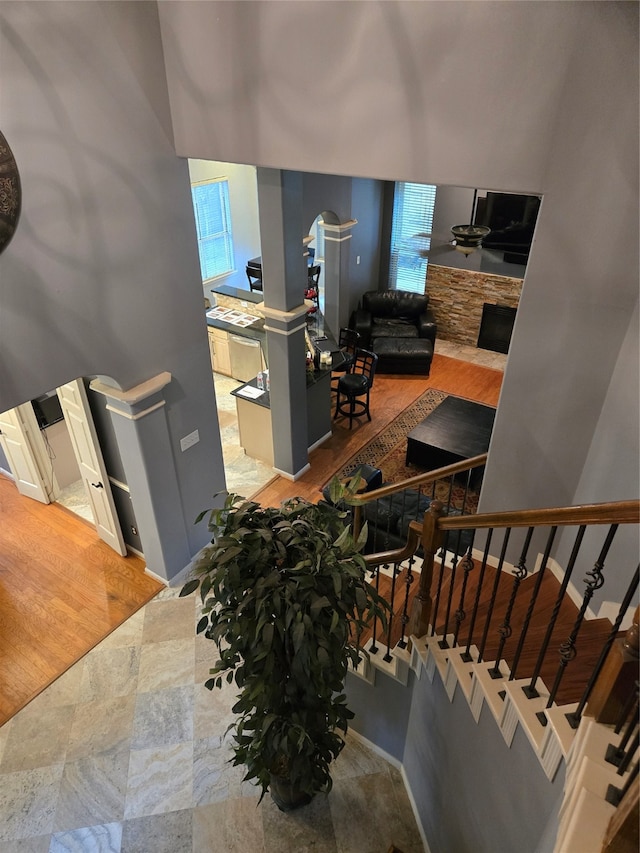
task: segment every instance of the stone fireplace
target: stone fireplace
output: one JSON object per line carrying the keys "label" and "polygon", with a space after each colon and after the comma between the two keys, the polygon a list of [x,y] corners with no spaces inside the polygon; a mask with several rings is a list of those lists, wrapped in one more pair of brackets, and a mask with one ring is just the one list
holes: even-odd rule
{"label": "stone fireplace", "polygon": [[438,325],[438,337],[445,340],[473,346],[477,346],[485,303],[512,308],[518,307],[523,282],[522,279],[488,274],[483,272],[469,271],[429,263],[428,268],[426,292],[429,296],[429,307],[433,312]]}

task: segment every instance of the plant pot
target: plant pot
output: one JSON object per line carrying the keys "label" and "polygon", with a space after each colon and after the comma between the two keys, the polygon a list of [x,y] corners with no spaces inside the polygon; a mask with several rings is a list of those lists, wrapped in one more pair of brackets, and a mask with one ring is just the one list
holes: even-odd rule
{"label": "plant pot", "polygon": [[273,800],[281,811],[290,811],[308,804],[312,799],[311,795],[296,788],[292,785],[288,778],[276,776],[272,775],[270,779],[269,790]]}

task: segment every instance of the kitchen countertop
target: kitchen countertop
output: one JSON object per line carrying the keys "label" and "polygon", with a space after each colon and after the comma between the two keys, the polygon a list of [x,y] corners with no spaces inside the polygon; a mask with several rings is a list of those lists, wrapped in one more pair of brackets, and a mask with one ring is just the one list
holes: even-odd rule
{"label": "kitchen countertop", "polygon": [[[264,318],[258,317],[250,326],[239,326],[226,322],[221,318],[214,318],[206,316],[208,326],[219,329],[233,335],[252,339],[260,342],[267,367],[268,363],[267,335],[264,326]],[[323,315],[318,311],[310,316],[307,322],[307,331],[311,340],[318,350],[326,350],[332,352],[334,359],[334,367],[338,367],[339,353],[338,344],[332,332],[326,324]],[[242,291],[226,286],[222,286],[218,289],[220,293],[224,288],[235,293],[224,293],[228,296],[233,296],[237,293],[242,295],[242,301],[246,301],[247,291]],[[241,306],[238,302],[238,307],[233,309],[244,314],[251,314],[251,305]],[[258,301],[262,302],[261,296]],[[254,298],[253,303],[257,304]]]}

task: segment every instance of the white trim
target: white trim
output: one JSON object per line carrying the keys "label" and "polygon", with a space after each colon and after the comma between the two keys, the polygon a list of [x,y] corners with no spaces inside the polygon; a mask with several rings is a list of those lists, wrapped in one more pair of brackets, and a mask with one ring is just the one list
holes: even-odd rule
{"label": "white trim", "polygon": [[296,481],[308,471],[311,467],[308,462],[304,467],[294,474],[284,471],[275,467],[273,469],[278,475],[284,478],[294,482]]}
{"label": "white trim", "polygon": [[348,729],[349,734],[353,736],[362,744],[375,754],[382,758],[398,770],[402,771],[402,762],[384,750],[376,744],[369,740],[350,725]]}
{"label": "white trim", "polygon": [[165,371],[135,386],[128,390],[123,390],[112,387],[97,379],[91,381],[89,385],[90,389],[107,397],[132,405],[160,391],[171,382],[172,378],[171,373]]}
{"label": "white trim", "polygon": [[118,480],[118,479],[109,475],[108,479],[111,483],[113,485],[130,494],[130,490],[127,484]]}
{"label": "white trim", "polygon": [[136,421],[165,406],[165,401],[163,400],[146,409],[134,414],[127,412],[108,404],[105,407],[107,411],[113,412],[129,420]]}
{"label": "white trim", "polygon": [[352,239],[352,235],[350,234],[339,238],[325,235],[325,242],[333,242],[340,243]]}
{"label": "white trim", "polygon": [[[144,560],[145,558],[145,554],[127,543],[125,543],[128,552]],[[160,582],[166,585],[166,578],[158,578]],[[150,572],[148,573],[154,577],[158,577]],[[145,574],[146,572],[146,566],[145,568]]]}
{"label": "white trim", "polygon": [[[333,231],[337,233],[341,233],[352,228],[359,223],[357,219],[352,219],[342,223],[335,224],[331,223],[327,223],[323,220],[319,220],[318,225],[321,228],[326,231]],[[325,239],[332,239],[325,236]]]}
{"label": "white trim", "polygon": [[403,765],[400,765],[400,772],[414,816],[415,821],[423,844],[425,853],[431,853],[426,834],[419,817],[419,813],[416,802]]}
{"label": "white trim", "polygon": [[[607,618],[613,624],[617,618],[622,603],[610,601],[603,601],[600,606],[597,616],[597,618]],[[632,626],[635,609],[635,601],[629,607],[623,619],[619,630],[626,631]]]}
{"label": "white trim", "polygon": [[333,435],[331,430],[328,432],[310,446],[308,448],[308,452],[310,453],[326,441]]}
{"label": "white trim", "polygon": [[[583,600],[583,595],[574,584],[570,580],[566,591],[573,604],[580,610]],[[547,567],[561,585],[565,575],[565,571],[559,563],[554,559],[549,557]],[[591,607],[587,607],[585,615],[585,619],[595,619],[596,615]],[[535,565],[542,559],[542,555],[539,554]]]}
{"label": "white trim", "polygon": [[146,566],[144,572],[148,575],[152,577],[161,584],[165,587],[169,586],[169,582],[166,578],[159,575],[154,572]]}

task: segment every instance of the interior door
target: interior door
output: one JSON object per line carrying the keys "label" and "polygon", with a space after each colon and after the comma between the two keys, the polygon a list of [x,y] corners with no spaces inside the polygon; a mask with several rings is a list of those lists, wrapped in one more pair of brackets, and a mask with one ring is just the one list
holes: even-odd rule
{"label": "interior door", "polygon": [[123,557],[127,553],[116,511],[112,493],[98,441],[84,385],[81,379],[77,379],[56,389],[85,487],[92,508],[98,536]]}
{"label": "interior door", "polygon": [[21,411],[22,407],[18,407],[0,414],[0,442],[15,480],[17,488],[22,495],[32,498],[46,504],[51,503],[44,482],[34,457],[34,449],[30,439],[30,432],[31,426]]}

